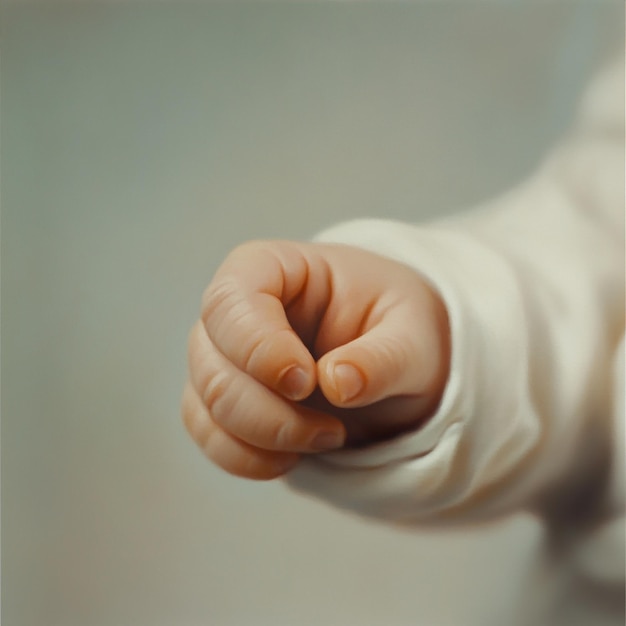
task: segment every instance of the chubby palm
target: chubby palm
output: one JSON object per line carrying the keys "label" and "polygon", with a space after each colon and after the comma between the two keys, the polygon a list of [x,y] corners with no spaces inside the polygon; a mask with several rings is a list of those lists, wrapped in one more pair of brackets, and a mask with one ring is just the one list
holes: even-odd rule
{"label": "chubby palm", "polygon": [[402,264],[356,247],[325,244],[274,241],[247,243],[235,249],[225,260],[203,296],[201,320],[193,327],[189,343],[190,379],[183,394],[182,413],[188,431],[211,460],[230,473],[256,479],[274,478],[289,470],[303,454],[372,444],[418,427],[437,408],[448,375],[450,352],[447,313],[439,296],[417,272]]}

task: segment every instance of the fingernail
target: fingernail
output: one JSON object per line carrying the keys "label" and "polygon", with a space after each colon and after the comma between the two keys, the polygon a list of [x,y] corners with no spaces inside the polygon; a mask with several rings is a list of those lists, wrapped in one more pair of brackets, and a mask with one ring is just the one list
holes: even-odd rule
{"label": "fingernail", "polygon": [[338,395],[341,402],[346,402],[356,397],[362,390],[364,386],[364,380],[360,371],[354,366],[347,364],[339,364],[334,366],[332,373],[332,378]]}
{"label": "fingernail", "polygon": [[279,391],[285,396],[293,400],[302,400],[306,395],[306,389],[309,377],[305,371],[300,366],[289,366],[280,376],[278,386]]}
{"label": "fingernail", "polygon": [[336,449],[342,447],[344,443],[344,435],[341,433],[328,431],[330,432],[322,432],[315,436],[310,445],[311,449],[315,451],[320,451]]}

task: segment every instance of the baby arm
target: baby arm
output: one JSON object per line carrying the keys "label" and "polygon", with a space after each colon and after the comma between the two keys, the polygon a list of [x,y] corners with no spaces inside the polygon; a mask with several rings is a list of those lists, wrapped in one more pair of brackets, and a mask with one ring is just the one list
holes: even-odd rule
{"label": "baby arm", "polygon": [[606,102],[620,95],[620,69],[608,94],[589,98],[579,131],[526,184],[490,205],[453,219],[419,227],[380,220],[360,221],[337,226],[320,236],[318,243],[256,242],[237,249],[224,263],[204,296],[202,319],[192,333],[189,350],[190,380],[183,398],[183,416],[190,434],[211,459],[229,472],[252,478],[270,478],[286,473],[292,487],[358,513],[404,523],[457,523],[488,518],[522,508],[565,510],[569,498],[598,483],[609,456],[609,372],[612,353],[623,330],[623,127],[621,107],[605,112]]}
{"label": "baby arm", "polygon": [[336,452],[308,461],[287,477],[292,486],[340,506],[369,516],[406,523],[465,523],[490,518],[523,508],[572,519],[579,513],[599,515],[598,502],[606,495],[607,475],[624,468],[612,450],[613,417],[621,419],[612,406],[611,369],[615,350],[624,331],[624,172],[623,65],[619,64],[599,80],[585,99],[577,125],[571,136],[526,183],[488,205],[447,220],[419,227],[380,220],[365,220],[340,225],[320,235],[322,240],[356,245],[400,261],[422,273],[437,288],[447,308],[451,333],[451,363],[449,379],[437,412],[417,430],[364,450]]}

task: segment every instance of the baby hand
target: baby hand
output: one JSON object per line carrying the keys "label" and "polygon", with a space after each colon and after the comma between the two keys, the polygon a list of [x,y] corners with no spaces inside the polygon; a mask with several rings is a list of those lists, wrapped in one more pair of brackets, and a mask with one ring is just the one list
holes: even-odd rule
{"label": "baby hand", "polygon": [[190,376],[183,395],[182,417],[191,436],[213,462],[232,474],[255,479],[270,479],[287,472],[301,455],[373,443],[418,427],[437,408],[447,379],[450,354],[448,321],[445,306],[435,291],[411,267],[357,248],[338,245],[278,241],[247,243],[235,249],[225,260],[202,298],[202,315],[191,331],[188,354]]}

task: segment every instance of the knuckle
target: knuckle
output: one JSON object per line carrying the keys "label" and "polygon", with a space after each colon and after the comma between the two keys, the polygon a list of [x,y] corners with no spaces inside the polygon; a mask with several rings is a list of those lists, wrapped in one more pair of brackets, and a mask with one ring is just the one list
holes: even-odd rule
{"label": "knuckle", "polygon": [[251,252],[254,252],[264,247],[267,242],[261,239],[251,239],[238,244],[232,249],[227,258],[229,260],[242,258],[248,258]]}
{"label": "knuckle", "polygon": [[203,402],[212,416],[218,421],[223,421],[224,417],[234,410],[236,398],[234,394],[229,393],[232,384],[229,376],[225,371],[218,370],[208,372],[201,384],[202,391],[201,396]]}
{"label": "knuckle", "polygon": [[244,299],[240,299],[231,306],[228,324],[237,332],[248,338],[247,340],[250,341],[250,336],[255,337],[260,331],[257,324],[255,324],[256,312],[249,302]]}
{"label": "knuckle", "polygon": [[274,254],[275,248],[277,244],[282,243],[278,240],[269,238],[253,238],[242,243],[235,247],[234,252],[240,253],[248,256],[251,253],[264,253],[266,252]]}
{"label": "knuckle", "polygon": [[222,311],[228,311],[236,301],[237,295],[237,288],[234,282],[231,280],[222,279],[214,282],[209,285],[203,294],[201,308],[201,316],[202,322],[206,325],[213,316],[219,316]]}
{"label": "knuckle", "polygon": [[223,267],[227,267],[232,265],[236,265],[240,263],[247,264],[254,261],[267,254],[273,254],[273,242],[271,240],[259,239],[253,239],[238,244],[230,251],[225,260]]}
{"label": "knuckle", "polygon": [[269,442],[273,449],[280,450],[291,449],[293,442],[293,430],[288,422],[281,421],[277,421],[268,427],[268,436]]}
{"label": "knuckle", "polygon": [[234,426],[238,436],[249,445],[253,445],[265,450],[273,450],[277,448],[276,442],[281,437],[280,432],[281,422],[274,419],[266,419],[263,411],[255,411],[248,414],[245,420],[237,420]]}
{"label": "knuckle", "polygon": [[243,369],[259,379],[271,384],[276,383],[278,375],[285,365],[285,361],[289,354],[290,341],[292,341],[292,332],[288,329],[259,328],[253,332],[248,341],[242,359]]}
{"label": "knuckle", "polygon": [[263,352],[267,342],[267,337],[261,330],[257,330],[249,337],[245,351],[242,357],[242,361],[243,369],[249,372],[255,369],[255,364],[259,359]]}

